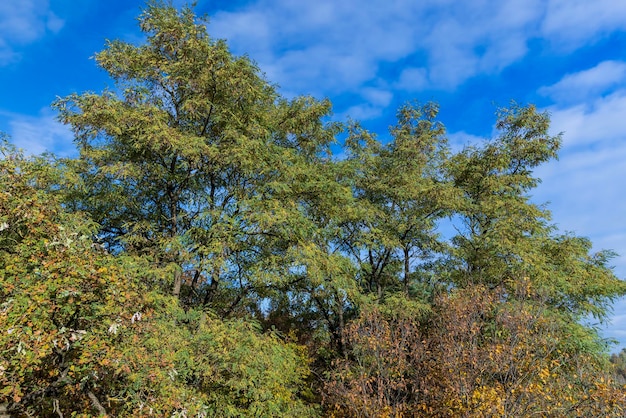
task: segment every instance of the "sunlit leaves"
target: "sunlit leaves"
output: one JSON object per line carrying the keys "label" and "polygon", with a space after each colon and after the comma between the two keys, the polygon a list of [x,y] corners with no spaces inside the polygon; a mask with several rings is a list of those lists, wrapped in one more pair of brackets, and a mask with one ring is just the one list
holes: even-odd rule
{"label": "sunlit leaves", "polygon": [[[556,157],[561,137],[549,135],[549,117],[532,106],[513,105],[498,112],[495,138],[451,154],[435,103],[401,106],[388,141],[380,141],[357,122],[348,123],[341,158],[330,151],[344,126],[328,122],[331,102],[307,97],[284,99],[248,57],[232,55],[226,43],[209,37],[205,19],[195,17],[192,8],[177,9],[156,1],[138,19],[147,41],[139,45],[111,40],[95,60],[116,82],[115,90],[71,95],[55,102],[61,120],[74,130],[79,159],[59,161],[50,156],[26,158],[4,143],[0,147],[0,374],[0,402],[22,415],[107,414],[114,416],[314,416],[325,412],[332,416],[624,416],[624,391],[615,384],[604,352],[606,344],[585,319],[605,320],[611,302],[626,291],[609,266],[612,252],[591,253],[591,242],[571,234],[560,234],[549,223],[549,211],[530,200],[538,181],[532,170]],[[440,235],[442,222],[457,231],[451,239]]]}
{"label": "sunlit leaves", "polygon": [[95,226],[79,214],[65,212],[55,194],[36,185],[49,182],[42,174],[52,170],[50,163],[39,159],[30,160],[7,148],[8,157],[0,161],[0,207],[9,227],[3,229],[0,250],[0,381],[0,402],[8,402],[11,412],[50,416],[55,412],[106,412],[115,416],[137,416],[183,414],[206,416],[254,416],[314,415],[316,410],[297,399],[308,373],[306,353],[296,344],[283,342],[276,334],[263,335],[258,327],[244,321],[224,322],[203,312],[183,311],[175,298],[162,294],[158,283],[169,274],[168,269],[157,269],[148,261],[126,255],[113,256],[94,243]]}
{"label": "sunlit leaves", "polygon": [[616,384],[605,370],[604,360],[598,355],[597,338],[594,332],[578,324],[568,323],[566,318],[555,316],[536,305],[503,301],[501,293],[480,286],[463,289],[437,299],[429,316],[420,320],[413,316],[383,314],[377,309],[365,312],[349,326],[347,333],[351,349],[348,359],[338,360],[326,386],[328,408],[338,416],[474,416],[487,417],[514,416],[622,416],[626,400],[623,389]]}

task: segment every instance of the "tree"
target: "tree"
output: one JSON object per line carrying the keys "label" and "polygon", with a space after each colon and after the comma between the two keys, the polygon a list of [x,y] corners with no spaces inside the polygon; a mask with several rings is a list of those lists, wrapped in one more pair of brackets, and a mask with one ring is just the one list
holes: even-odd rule
{"label": "tree", "polygon": [[522,295],[516,290],[521,286],[527,286],[528,291],[523,293],[523,298],[536,301],[571,317],[572,322],[590,314],[599,319],[606,317],[608,305],[626,291],[625,283],[616,278],[607,263],[613,255],[609,250],[590,255],[591,243],[587,239],[567,234],[555,234],[553,227],[548,224],[551,215],[546,209],[531,203],[529,192],[540,180],[532,176],[532,170],[540,164],[555,158],[561,138],[548,135],[549,116],[536,110],[534,106],[522,107],[514,105],[509,109],[500,110],[496,125],[500,136],[482,147],[471,147],[452,157],[449,166],[450,175],[463,197],[462,203],[457,213],[462,223],[458,228],[459,234],[452,238],[453,247],[444,270],[449,276],[452,284],[461,288],[475,284],[483,284],[492,288],[503,287],[509,296]]}
{"label": "tree", "polygon": [[[608,305],[626,291],[624,282],[616,278],[607,264],[611,254],[605,251],[591,256],[589,240],[569,235],[556,235],[548,224],[549,212],[531,203],[528,193],[539,181],[532,176],[532,168],[556,156],[560,138],[548,136],[549,117],[531,107],[514,106],[500,112],[497,124],[501,134],[487,145],[468,148],[442,162],[457,192],[450,192],[454,218],[462,222],[449,248],[435,265],[438,280],[448,286],[431,295],[430,306],[407,305],[406,301],[394,310],[387,304],[363,308],[361,315],[347,327],[347,355],[335,361],[336,371],[330,373],[326,386],[326,406],[340,416],[527,416],[535,414],[546,416],[622,416],[626,403],[622,389],[609,376],[604,344],[596,330],[581,323],[590,314],[601,320],[606,318]],[[377,161],[362,151],[359,155],[364,161]],[[395,229],[386,224],[379,236]],[[439,201],[434,207],[443,211],[447,207]],[[394,207],[383,200],[383,207]]]}
{"label": "tree", "polygon": [[308,358],[302,348],[271,333],[263,334],[254,322],[224,321],[202,312],[182,310],[176,298],[162,293],[158,284],[167,273],[139,257],[110,254],[92,241],[98,227],[82,214],[66,212],[61,203],[61,193],[52,191],[72,176],[55,163],[43,158],[28,159],[4,144],[0,150],[4,155],[0,165],[0,329],[0,403],[8,402],[9,412],[42,416],[62,415],[69,412],[109,414],[116,416],[180,415],[219,416],[311,416],[317,412],[300,398],[308,372]]}
{"label": "tree", "polygon": [[329,112],[329,103],[302,96],[289,101],[281,98],[248,57],[233,57],[225,42],[211,39],[206,31],[205,21],[198,20],[190,8],[178,10],[154,2],[140,17],[140,27],[147,36],[146,45],[136,46],[119,41],[110,42],[95,58],[116,82],[121,95],[114,92],[75,94],[55,102],[62,121],[73,127],[81,155],[76,168],[81,174],[82,184],[69,198],[71,208],[88,211],[101,226],[99,236],[113,252],[124,251],[151,257],[157,266],[173,266],[172,294],[179,296],[189,305],[210,307],[226,317],[236,311],[253,313],[268,287],[277,286],[289,276],[293,249],[308,238],[305,205],[324,192],[319,186],[327,181],[320,158],[333,138],[334,129],[321,121]]}
{"label": "tree", "polygon": [[420,285],[421,263],[435,252],[442,249],[435,230],[436,221],[449,214],[454,205],[454,187],[444,176],[444,163],[448,156],[444,125],[437,121],[438,106],[432,102],[423,106],[406,105],[397,112],[398,124],[390,129],[392,140],[384,145],[378,143],[373,135],[356,125],[352,127],[347,141],[348,155],[347,163],[352,167],[355,198],[362,209],[363,215],[354,222],[346,225],[350,239],[345,241],[344,247],[361,268],[360,275],[361,286],[366,293],[373,293],[379,301],[383,299],[383,293],[401,291],[408,296],[411,290],[413,294]]}
{"label": "tree", "polygon": [[[624,391],[612,379],[604,340],[582,320],[592,316],[602,322],[613,299],[626,294],[626,285],[608,268],[611,252],[590,253],[590,240],[559,232],[549,224],[549,211],[531,202],[530,193],[539,182],[532,170],[557,156],[561,137],[549,135],[549,116],[533,108],[515,105],[498,113],[496,138],[450,155],[436,104],[403,106],[385,144],[355,122],[348,125],[345,158],[332,157],[331,145],[344,126],[327,122],[331,103],[307,97],[283,98],[248,57],[232,56],[225,42],[212,39],[191,8],[178,9],[155,1],[139,18],[147,42],[138,46],[114,40],[95,59],[117,84],[113,92],[74,94],[55,102],[62,121],[73,128],[81,157],[59,161],[50,156],[27,158],[4,143],[0,163],[0,330],[0,379],[0,404],[21,415],[106,414],[117,416],[315,416],[325,411],[332,416],[624,416]],[[438,222],[447,217],[458,232],[448,243],[438,235]]]}

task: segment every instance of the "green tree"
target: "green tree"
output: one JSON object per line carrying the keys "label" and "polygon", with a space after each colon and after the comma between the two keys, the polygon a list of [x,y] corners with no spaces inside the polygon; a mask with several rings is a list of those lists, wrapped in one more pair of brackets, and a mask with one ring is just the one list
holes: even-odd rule
{"label": "green tree", "polygon": [[4,144],[0,149],[4,156],[0,162],[0,329],[0,404],[7,403],[11,413],[41,416],[96,413],[117,416],[179,415],[224,416],[311,416],[316,411],[300,399],[308,373],[308,357],[303,348],[285,341],[273,333],[262,334],[254,322],[224,321],[212,315],[192,310],[185,312],[174,297],[162,293],[158,284],[169,273],[136,256],[111,254],[92,241],[98,226],[80,213],[68,213],[62,206],[62,193],[51,191],[70,180],[72,175],[54,162],[44,158],[28,159]]}
{"label": "green tree", "polygon": [[[536,110],[534,106],[523,107],[515,105],[499,112],[496,126],[500,134],[482,147],[470,147],[452,157],[449,166],[450,175],[463,197],[456,216],[460,219],[459,234],[452,239],[453,248],[444,271],[450,278],[451,283],[459,287],[477,284],[505,288],[509,296],[520,295],[570,316],[574,322],[590,314],[600,319],[605,318],[609,304],[626,291],[625,283],[616,278],[607,263],[613,255],[609,250],[590,255],[591,243],[587,239],[567,234],[557,234],[549,223],[550,215],[546,209],[531,202],[529,192],[541,181],[533,175],[533,168],[555,158],[560,144],[560,136],[549,136],[549,116]],[[526,287],[526,292],[518,292],[519,287]]]}
{"label": "green tree", "polygon": [[69,198],[72,208],[89,212],[101,226],[100,236],[113,252],[122,251],[149,256],[157,266],[173,265],[172,293],[191,306],[208,306],[226,316],[237,312],[255,312],[265,292],[289,279],[294,250],[307,236],[310,223],[306,217],[306,205],[324,192],[325,175],[320,160],[333,138],[334,128],[321,121],[329,112],[329,103],[302,96],[289,101],[280,97],[248,57],[233,57],[224,41],[210,39],[204,21],[198,20],[190,8],[179,11],[170,6],[151,4],[140,18],[140,27],[147,36],[147,44],[136,46],[119,41],[109,42],[105,50],[96,55],[97,62],[117,82],[117,92],[75,94],[55,102],[62,121],[73,126],[80,152],[80,162],[76,165],[83,182]]}
{"label": "green tree", "polygon": [[[429,297],[430,306],[419,306],[393,298],[383,305],[364,307],[359,317],[346,328],[346,356],[337,360],[325,388],[327,406],[341,416],[524,416],[539,414],[546,416],[622,416],[626,405],[623,390],[609,377],[605,344],[595,329],[582,322],[590,315],[604,321],[609,303],[626,292],[625,283],[617,278],[608,266],[611,252],[590,253],[590,241],[571,235],[557,235],[549,224],[549,212],[531,202],[529,193],[540,181],[531,173],[535,167],[555,157],[561,138],[548,135],[549,117],[532,107],[513,106],[498,113],[499,136],[481,146],[469,147],[439,164],[456,190],[447,189],[448,184],[432,182],[450,193],[433,205],[435,209],[452,215],[458,233],[441,253],[433,274],[447,286]],[[364,183],[383,208],[393,208],[397,201],[392,198],[403,191],[401,169],[389,170],[391,182],[383,182],[385,171],[369,172],[366,167],[382,167],[383,147],[367,135],[360,136],[365,145],[355,154],[362,162]],[[375,219],[383,219],[377,228],[365,229],[376,249],[373,266],[383,266],[392,259],[396,229],[381,210]],[[422,201],[416,205],[417,213],[430,213],[428,204]],[[394,283],[393,264],[388,264],[388,283]]]}
{"label": "green tree", "polygon": [[404,105],[397,113],[398,123],[390,129],[392,140],[384,145],[379,143],[372,134],[362,129],[356,124],[351,128],[347,143],[348,154],[347,165],[352,168],[354,193],[363,216],[346,225],[348,238],[343,246],[360,267],[359,281],[363,290],[382,301],[384,293],[402,292],[406,295],[423,293],[424,262],[442,248],[435,229],[437,221],[448,214],[454,206],[455,190],[450,182],[445,179],[444,164],[448,156],[444,125],[437,121],[438,106],[432,102],[423,106]]}

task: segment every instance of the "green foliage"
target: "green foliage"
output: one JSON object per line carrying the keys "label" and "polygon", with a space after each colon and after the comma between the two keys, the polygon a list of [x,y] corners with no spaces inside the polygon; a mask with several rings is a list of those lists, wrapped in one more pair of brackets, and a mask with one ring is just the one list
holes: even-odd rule
{"label": "green foliage", "polygon": [[136,46],[118,41],[111,42],[96,57],[97,62],[117,83],[121,95],[112,92],[75,94],[55,102],[63,122],[72,126],[81,155],[79,162],[72,163],[83,181],[67,198],[73,209],[88,211],[101,226],[99,234],[111,250],[151,256],[157,266],[174,265],[172,292],[191,306],[209,306],[225,316],[241,311],[258,309],[256,304],[268,287],[287,281],[294,256],[311,237],[314,226],[305,215],[309,206],[319,204],[320,196],[336,187],[326,171],[329,164],[319,157],[333,139],[334,127],[321,122],[329,112],[330,103],[302,96],[289,101],[280,97],[248,57],[233,57],[224,42],[211,39],[206,32],[205,21],[197,20],[189,7],[179,12],[172,7],[153,4],[140,16],[140,27],[147,36],[146,45]]}
{"label": "green foliage", "polygon": [[[549,119],[547,114],[537,112],[533,106],[521,107],[515,105],[510,109],[501,111],[496,125],[500,131],[499,136],[493,141],[480,148],[469,148],[451,158],[449,166],[450,176],[464,197],[457,215],[464,221],[461,233],[452,239],[453,247],[446,268],[452,283],[460,287],[476,284],[486,284],[492,288],[501,287],[506,289],[509,296],[535,300],[572,317],[574,321],[590,314],[601,320],[606,316],[608,303],[626,292],[625,283],[617,279],[607,265],[613,253],[604,251],[590,256],[591,246],[589,240],[571,235],[557,235],[548,223],[550,212],[530,202],[529,192],[540,180],[532,176],[532,168],[555,157],[561,138],[548,136]],[[519,286],[526,286],[528,291],[519,293]]]}
{"label": "green foliage", "polygon": [[532,169],[541,163],[554,158],[561,138],[548,136],[548,116],[537,112],[534,107],[523,108],[515,105],[512,109],[501,111],[496,127],[500,130],[497,138],[481,147],[467,148],[451,158],[448,170],[455,185],[461,192],[463,197],[458,213],[463,222],[463,232],[454,238],[455,250],[452,254],[458,273],[451,279],[460,286],[470,283],[485,283],[495,286],[507,280],[516,270],[520,270],[530,264],[534,247],[536,246],[535,237],[544,236],[550,232],[550,228],[546,225],[549,215],[547,211],[530,202],[528,191],[537,185],[538,180],[532,176]]}
{"label": "green foliage", "polygon": [[349,157],[347,163],[353,170],[354,193],[363,212],[362,216],[346,226],[351,239],[345,243],[346,248],[361,268],[359,280],[364,291],[375,293],[380,300],[385,292],[403,291],[407,295],[419,276],[413,273],[421,268],[420,264],[441,247],[435,229],[436,221],[449,214],[454,205],[456,192],[450,183],[445,181],[443,166],[448,154],[443,125],[436,121],[438,106],[431,103],[422,106],[404,106],[397,113],[398,124],[390,129],[393,139],[384,146],[376,142],[373,135],[361,129],[357,124],[352,126],[347,142]]}
{"label": "green foliage", "polygon": [[[608,362],[605,343],[585,319],[605,320],[612,301],[626,293],[626,284],[614,276],[609,264],[612,252],[591,253],[591,241],[551,227],[549,211],[531,201],[530,194],[539,181],[532,170],[556,157],[561,137],[549,135],[549,117],[532,106],[514,105],[497,113],[497,137],[452,154],[435,103],[402,106],[385,144],[354,121],[346,125],[345,159],[334,158],[329,149],[344,126],[327,122],[331,103],[307,97],[283,98],[248,57],[233,56],[224,41],[212,39],[191,8],[178,9],[158,2],[150,3],[138,21],[147,40],[140,46],[112,40],[95,59],[117,84],[114,92],[73,94],[54,103],[62,121],[73,128],[80,158],[58,161],[51,155],[27,158],[2,139],[0,167],[0,403],[20,415],[203,416],[397,416],[623,416],[626,403],[622,386],[622,354]],[[448,241],[438,233],[439,223],[450,222],[459,233]]]}
{"label": "green foliage", "polygon": [[0,234],[0,329],[0,402],[8,401],[10,411],[48,416],[56,412],[107,412],[116,416],[191,414],[231,416],[308,416],[315,412],[297,398],[308,372],[306,352],[294,344],[285,342],[273,334],[263,335],[257,327],[243,321],[225,322],[204,313],[184,312],[173,297],[163,295],[155,285],[166,272],[156,270],[142,259],[124,255],[112,256],[92,242],[96,226],[79,214],[64,211],[56,195],[40,187],[54,180],[45,175],[55,170],[42,159],[30,160],[10,149],[4,148],[5,158],[0,161],[0,209],[2,230]]}

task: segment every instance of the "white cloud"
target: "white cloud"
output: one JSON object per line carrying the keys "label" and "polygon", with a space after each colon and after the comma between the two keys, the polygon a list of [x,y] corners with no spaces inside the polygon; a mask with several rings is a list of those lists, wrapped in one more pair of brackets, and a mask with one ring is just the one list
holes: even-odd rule
{"label": "white cloud", "polygon": [[596,40],[614,30],[626,30],[626,2],[613,0],[549,0],[547,4],[547,8],[541,34],[558,46],[568,49],[573,49]]}
{"label": "white cloud", "polygon": [[484,0],[467,3],[437,1],[415,2],[407,0],[391,2],[379,0],[364,3],[356,0],[306,2],[297,4],[288,0],[259,0],[235,12],[219,12],[212,17],[209,31],[217,38],[227,38],[236,53],[247,53],[258,62],[271,80],[276,81],[286,90],[323,95],[327,92],[354,91],[380,77],[385,63],[407,62],[407,70],[399,76],[396,87],[416,90],[427,87],[454,88],[468,78],[483,72],[496,72],[523,56],[526,52],[528,33],[537,30],[542,11],[542,2],[538,0]]}
{"label": "white cloud", "polygon": [[380,117],[389,106],[393,98],[393,93],[390,89],[382,87],[368,87],[362,89],[359,93],[358,97],[351,101],[356,104],[353,104],[346,109],[333,115],[333,120],[340,121],[345,121],[349,119],[361,121],[374,119]]}
{"label": "white cloud", "polygon": [[[389,78],[382,73],[386,64],[400,64],[406,67],[394,82],[394,88],[418,91],[426,88],[453,89],[470,78],[480,74],[494,74],[526,56],[530,39],[543,38],[554,45],[576,48],[613,30],[626,30],[626,2],[611,0],[477,0],[470,2],[456,2],[448,0],[399,1],[375,0],[363,2],[357,0],[302,2],[287,0],[256,0],[235,11],[219,12],[212,17],[209,31],[218,38],[227,38],[236,53],[249,53],[267,73],[270,80],[278,82],[287,91],[303,94],[325,95],[329,92],[355,91],[379,78]],[[597,71],[611,71],[609,67],[600,67]]]}
{"label": "white cloud", "polygon": [[563,108],[555,107],[551,108],[554,132],[564,131],[564,144],[559,160],[540,168],[536,173],[544,181],[535,192],[535,199],[539,202],[551,201],[550,209],[553,213],[555,221],[561,230],[569,230],[592,239],[595,249],[613,249],[619,254],[619,258],[615,260],[616,270],[619,276],[626,278],[626,222],[624,218],[626,211],[626,188],[623,181],[626,176],[626,131],[623,122],[623,116],[626,112],[626,90],[619,90],[606,97],[599,98],[588,104],[578,104]]}
{"label": "white cloud", "polygon": [[614,146],[616,142],[622,143],[626,134],[626,128],[623,121],[626,114],[626,90],[618,90],[607,96],[595,99],[585,103],[578,104],[565,108],[554,107],[550,108],[553,130],[557,132],[564,132],[564,147],[576,147],[592,145],[602,143]]}
{"label": "white cloud", "polygon": [[592,68],[575,73],[565,75],[559,82],[550,86],[546,86],[539,89],[539,93],[543,95],[548,96],[560,102],[568,101],[581,101],[585,99],[600,95],[621,84],[626,81],[626,62],[618,61],[604,61]]}
{"label": "white cloud", "polygon": [[[399,2],[390,6],[384,1],[369,2],[365,5],[353,1],[338,2],[327,0],[297,4],[287,0],[269,2],[261,0],[238,12],[221,12],[212,17],[209,32],[215,37],[226,38],[237,53],[247,53],[260,64],[270,80],[278,82],[286,90],[306,94],[325,95],[327,91],[350,91],[377,77],[379,60],[398,60],[413,50],[413,27],[406,21],[412,7],[410,2]],[[408,16],[398,13],[404,5],[410,10]]]}
{"label": "white cloud", "polygon": [[0,66],[16,61],[19,57],[16,47],[34,42],[41,38],[48,32],[57,33],[64,26],[64,21],[57,16],[50,8],[49,0],[28,0],[10,1],[0,1]]}
{"label": "white cloud", "polygon": [[428,77],[428,73],[427,69],[423,67],[417,68],[413,67],[409,67],[404,69],[401,73],[395,87],[402,90],[411,91],[418,91],[423,89],[427,87],[429,82]]}
{"label": "white cloud", "polygon": [[469,78],[482,73],[495,73],[523,57],[527,51],[526,41],[536,30],[542,11],[542,3],[536,0],[524,1],[516,0],[498,1],[481,1],[455,4],[448,9],[438,9],[432,23],[425,44],[428,53],[430,79],[436,87],[453,88]]}
{"label": "white cloud", "polygon": [[373,119],[381,116],[383,111],[383,107],[374,105],[367,103],[363,103],[365,104],[360,104],[349,107],[346,111],[341,113],[337,115],[337,120],[345,120],[350,119],[359,121],[363,121]]}
{"label": "white cloud", "polygon": [[479,144],[484,142],[484,138],[471,134],[467,133],[463,131],[460,131],[447,134],[448,142],[453,153],[454,152],[458,152],[469,146]]}
{"label": "white cloud", "polygon": [[[603,143],[599,150],[563,152],[560,159],[538,170],[538,176],[544,180],[535,193],[536,198],[541,201],[551,201],[550,208],[554,214],[555,220],[562,230],[569,230],[593,238],[595,243],[599,245],[603,243],[612,244],[605,248],[613,248],[626,257],[626,241],[619,242],[615,236],[626,236],[626,223],[623,216],[626,211],[626,200],[621,180],[626,177],[626,167],[623,163],[626,159],[626,140],[623,146],[616,147]],[[623,262],[624,273],[626,276],[626,262]],[[618,244],[620,248],[614,248],[614,244]]]}
{"label": "white cloud", "polygon": [[34,155],[49,151],[61,156],[66,156],[74,153],[73,142],[73,134],[69,128],[57,121],[55,116],[51,110],[47,109],[43,109],[38,116],[21,115],[17,114],[3,112],[2,115],[9,119],[9,133],[11,142],[28,154]]}
{"label": "white cloud", "polygon": [[368,100],[371,103],[378,106],[384,107],[388,106],[391,101],[393,97],[393,93],[386,89],[366,88],[361,91],[362,96]]}

